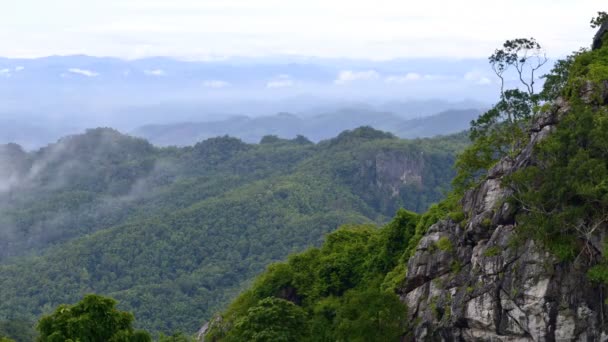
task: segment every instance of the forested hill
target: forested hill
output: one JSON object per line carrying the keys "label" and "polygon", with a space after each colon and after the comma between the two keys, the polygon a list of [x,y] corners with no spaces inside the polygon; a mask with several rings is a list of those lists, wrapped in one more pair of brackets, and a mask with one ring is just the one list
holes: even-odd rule
{"label": "forested hill", "polygon": [[141,139],[130,137],[111,129],[101,128],[65,138],[35,152],[26,152],[15,144],[0,146],[0,310],[0,320],[23,319],[33,321],[59,304],[76,302],[86,293],[94,292],[118,298],[121,308],[134,312],[141,327],[154,331],[194,331],[269,264],[312,245],[319,245],[325,234],[346,223],[384,223],[401,207],[420,212],[442,197],[454,174],[452,166],[456,155],[469,141],[464,134],[430,139],[402,140],[390,134],[363,127],[316,144],[301,136],[291,140],[266,135],[259,144],[248,144],[231,137],[212,138],[185,148],[158,148]]}
{"label": "forested hill", "polygon": [[205,327],[205,341],[221,342],[246,341],[605,341],[608,333],[606,290],[608,281],[608,13],[600,11],[590,24],[598,29],[591,49],[582,49],[555,63],[540,92],[534,92],[535,73],[546,61],[541,45],[533,38],[520,38],[506,41],[488,60],[500,78],[507,69],[518,70],[521,82],[516,89],[503,89],[496,105],[471,124],[471,145],[460,154],[455,164],[457,171],[452,192],[422,215],[404,210],[398,212],[390,223],[379,229],[365,225],[346,226],[328,235],[323,246],[289,256],[285,262],[273,264],[243,293]]}

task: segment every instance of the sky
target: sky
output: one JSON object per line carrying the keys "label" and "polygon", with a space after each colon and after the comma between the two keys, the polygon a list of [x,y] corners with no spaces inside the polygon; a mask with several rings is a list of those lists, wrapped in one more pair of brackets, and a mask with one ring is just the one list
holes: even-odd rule
{"label": "sky", "polygon": [[434,57],[457,58],[486,57],[503,41],[510,38],[535,36],[551,56],[563,56],[583,45],[588,45],[593,34],[588,21],[598,10],[607,10],[605,0],[511,0],[503,1],[467,0],[238,0],[0,0],[0,57],[37,57],[53,55],[85,54],[99,56],[112,56],[131,59],[153,56],[168,56],[182,59],[203,60],[234,56],[255,57],[286,54],[321,57],[343,57],[381,60],[405,57]]}

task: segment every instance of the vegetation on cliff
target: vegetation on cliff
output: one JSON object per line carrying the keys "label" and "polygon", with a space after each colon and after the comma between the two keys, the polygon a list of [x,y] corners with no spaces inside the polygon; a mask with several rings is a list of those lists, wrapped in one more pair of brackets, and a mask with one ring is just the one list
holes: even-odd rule
{"label": "vegetation on cliff", "polygon": [[[521,209],[518,218],[520,225],[519,232],[526,238],[531,238],[541,242],[564,261],[584,256],[592,264],[601,261],[601,265],[596,266],[589,274],[599,280],[608,280],[608,270],[602,261],[603,247],[592,245],[592,237],[604,229],[608,221],[608,57],[608,45],[604,44],[601,48],[590,51],[581,50],[556,67],[554,73],[561,81],[560,101],[568,105],[568,113],[560,118],[556,130],[536,146],[535,154],[537,159],[534,164],[512,175],[509,186],[515,190],[514,201]],[[601,14],[593,23],[603,18]]]}
{"label": "vegetation on cliff", "polygon": [[[522,88],[508,90],[502,89],[497,105],[472,123],[471,133],[472,145],[461,154],[455,165],[458,171],[452,194],[422,215],[401,210],[391,223],[379,229],[367,225],[344,227],[328,236],[322,247],[291,256],[286,263],[272,265],[256,282],[213,321],[206,337],[213,341],[237,341],[254,335],[242,328],[248,321],[267,318],[259,304],[270,299],[293,307],[297,311],[298,332],[285,332],[286,340],[301,341],[396,341],[418,323],[405,321],[406,308],[396,294],[405,276],[407,262],[427,229],[442,218],[466,225],[467,215],[459,207],[459,201],[464,193],[486,179],[488,172],[498,161],[515,157],[528,145],[529,131],[534,129],[535,120],[552,110],[554,103],[569,107],[567,115],[559,119],[556,130],[536,146],[532,153],[534,162],[509,176],[502,186],[513,190],[512,202],[517,212],[517,239],[533,239],[565,261],[587,255],[590,263],[595,265],[588,273],[592,279],[608,284],[608,261],[592,242],[590,236],[605,228],[608,221],[608,109],[608,44],[594,51],[582,50],[555,64],[539,94],[534,91],[535,71],[546,61],[540,45],[533,39],[510,40],[489,59],[499,78],[511,67],[522,82]],[[451,250],[450,240],[438,240],[434,247],[445,252]],[[256,331],[275,331],[276,322],[256,326]],[[449,320],[450,310],[436,307],[437,316]],[[458,273],[461,265],[453,264],[453,272]],[[489,249],[488,256],[499,254],[497,250]],[[261,335],[254,341],[271,341]],[[479,223],[487,228],[493,223],[488,221]]]}

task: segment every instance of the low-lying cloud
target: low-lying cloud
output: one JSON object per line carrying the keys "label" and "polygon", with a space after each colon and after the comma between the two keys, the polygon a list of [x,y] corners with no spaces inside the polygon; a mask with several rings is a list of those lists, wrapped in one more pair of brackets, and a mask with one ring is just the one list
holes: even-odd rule
{"label": "low-lying cloud", "polygon": [[153,76],[165,76],[166,74],[166,72],[164,70],[160,69],[152,69],[148,70],[144,70],[144,72],[146,75]]}
{"label": "low-lying cloud", "polygon": [[69,71],[68,72],[88,77],[95,77],[99,76],[99,73],[95,72],[95,71],[83,69],[75,68],[71,68],[67,70]]}
{"label": "low-lying cloud", "polygon": [[204,87],[209,88],[218,89],[225,88],[231,85],[230,84],[230,83],[225,81],[219,80],[207,80],[202,83]]}
{"label": "low-lying cloud", "polygon": [[266,88],[284,88],[291,87],[295,84],[293,80],[291,79],[290,75],[282,74],[284,75],[280,75],[276,78],[267,82],[266,84]]}
{"label": "low-lying cloud", "polygon": [[351,82],[360,81],[365,81],[376,80],[380,78],[380,74],[375,70],[355,71],[349,70],[345,70],[340,72],[337,78],[334,83],[339,85],[346,84]]}
{"label": "low-lying cloud", "polygon": [[483,73],[478,71],[469,71],[471,72],[467,72],[464,76],[465,81],[474,83],[480,85],[487,85],[492,84],[492,82],[490,78]]}

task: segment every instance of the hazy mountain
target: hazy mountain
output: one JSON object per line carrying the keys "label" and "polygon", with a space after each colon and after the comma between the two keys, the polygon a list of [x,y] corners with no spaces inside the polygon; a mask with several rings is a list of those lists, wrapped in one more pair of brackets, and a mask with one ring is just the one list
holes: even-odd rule
{"label": "hazy mountain", "polygon": [[259,142],[264,135],[276,135],[283,138],[293,138],[300,134],[314,141],[318,141],[332,137],[344,130],[351,129],[362,126],[369,126],[390,132],[402,138],[415,138],[456,133],[466,130],[469,126],[470,121],[478,117],[480,113],[478,109],[451,110],[431,116],[407,120],[395,114],[362,109],[353,108],[312,116],[304,117],[287,113],[282,113],[272,116],[251,117],[243,116],[234,117],[224,120],[204,122],[190,122],[162,125],[146,125],[135,130],[133,134],[144,138],[157,145],[163,146],[174,145],[180,146],[191,145],[211,137],[225,135],[235,136],[247,142]]}
{"label": "hazy mountain", "polygon": [[279,56],[272,58],[235,58],[207,61],[182,61],[166,58],[150,58],[138,60],[127,60],[76,55],[28,59],[14,59],[0,58],[0,121],[4,129],[0,133],[0,143],[15,142],[29,149],[43,146],[66,134],[71,134],[89,127],[105,126],[130,131],[147,124],[160,124],[215,121],[235,116],[257,117],[282,112],[289,112],[303,117],[338,111],[342,108],[366,108],[376,112],[389,112],[404,118],[412,118],[437,113],[444,110],[486,107],[483,103],[495,95],[497,88],[492,82],[484,59],[469,59],[455,61],[436,59],[403,59],[387,61],[376,61]]}

